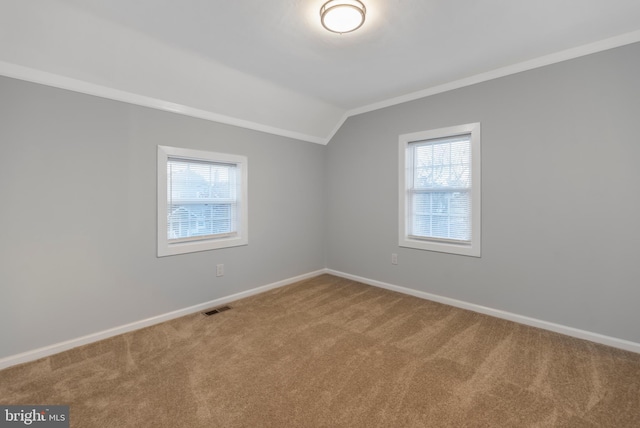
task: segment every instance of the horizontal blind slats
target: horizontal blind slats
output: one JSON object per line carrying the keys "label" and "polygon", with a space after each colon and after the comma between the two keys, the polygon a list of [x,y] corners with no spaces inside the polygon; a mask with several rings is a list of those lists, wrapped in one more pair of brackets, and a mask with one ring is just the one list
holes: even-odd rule
{"label": "horizontal blind slats", "polygon": [[181,242],[188,240],[223,237],[236,232],[237,214],[236,175],[236,165],[232,164],[202,161],[190,159],[170,158],[167,163],[167,186],[168,213],[167,236],[171,242]]}
{"label": "horizontal blind slats", "polygon": [[471,134],[466,134],[410,143],[406,149],[411,151],[412,167],[412,179],[409,184],[408,193],[410,209],[410,228],[407,234],[417,237],[466,242],[471,241]]}

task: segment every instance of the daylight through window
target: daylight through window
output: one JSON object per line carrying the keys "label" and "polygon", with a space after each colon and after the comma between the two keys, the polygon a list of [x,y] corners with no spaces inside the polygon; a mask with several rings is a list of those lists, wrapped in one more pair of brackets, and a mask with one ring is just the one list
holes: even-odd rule
{"label": "daylight through window", "polygon": [[479,123],[400,136],[401,158],[401,216],[400,245],[415,248],[469,255],[479,255],[480,200],[479,181]]}
{"label": "daylight through window", "polygon": [[175,158],[169,158],[167,165],[167,195],[168,211],[167,238],[171,241],[195,240],[214,237],[230,236],[237,233],[236,221],[237,203],[236,178],[236,165],[194,161]]}
{"label": "daylight through window", "polygon": [[409,143],[409,155],[411,162],[410,172],[413,176],[408,190],[410,201],[410,236],[417,238],[433,238],[469,242],[471,237],[470,219],[471,209],[470,199],[471,181],[470,134],[460,136]]}
{"label": "daylight through window", "polygon": [[247,161],[246,157],[193,150],[158,146],[158,252],[159,256],[221,248],[246,244],[247,225],[246,176]]}

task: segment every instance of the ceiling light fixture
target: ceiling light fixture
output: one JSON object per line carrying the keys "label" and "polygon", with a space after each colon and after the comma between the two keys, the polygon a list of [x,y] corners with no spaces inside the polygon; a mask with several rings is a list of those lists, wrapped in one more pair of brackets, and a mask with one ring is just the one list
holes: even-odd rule
{"label": "ceiling light fixture", "polygon": [[321,22],[324,28],[329,31],[342,34],[354,31],[362,26],[365,20],[366,8],[364,4],[358,0],[331,0],[324,3],[320,10]]}

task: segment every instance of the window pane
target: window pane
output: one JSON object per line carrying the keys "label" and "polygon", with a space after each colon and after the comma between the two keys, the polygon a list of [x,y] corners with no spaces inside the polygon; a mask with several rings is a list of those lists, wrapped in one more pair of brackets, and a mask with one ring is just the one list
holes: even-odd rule
{"label": "window pane", "polygon": [[480,123],[465,124],[399,135],[399,158],[398,156],[400,189],[399,206],[399,245],[403,247],[480,257],[481,195],[481,176]]}
{"label": "window pane", "polygon": [[470,188],[470,166],[471,158],[470,135],[451,138],[447,138],[417,143],[413,144],[414,174],[414,188]]}
{"label": "window pane", "polygon": [[417,236],[430,236],[431,232],[431,194],[427,193],[422,193],[418,194],[414,194],[412,203],[413,221],[411,234]]}
{"label": "window pane", "polygon": [[440,238],[444,239],[449,238],[449,220],[447,216],[436,215],[432,217],[432,232],[431,237]]}
{"label": "window pane", "polygon": [[413,210],[414,214],[418,215],[425,214],[431,214],[431,193],[420,193],[414,195],[413,202]]}
{"label": "window pane", "polygon": [[410,234],[414,236],[461,240],[467,241],[471,239],[471,202],[469,192],[421,192],[412,194],[412,215],[410,227]]}
{"label": "window pane", "polygon": [[449,193],[432,193],[432,212],[436,214],[448,214],[448,209]]}
{"label": "window pane", "polygon": [[414,215],[413,230],[411,235],[418,236],[431,236],[431,215]]}
{"label": "window pane", "polygon": [[469,218],[460,216],[452,216],[449,221],[450,221],[450,229],[449,238],[467,241],[471,239]]}
{"label": "window pane", "polygon": [[413,236],[461,240],[470,240],[470,222],[471,217],[470,194],[467,190],[471,188],[471,135],[460,135],[410,143],[409,148],[412,152],[413,166],[413,182],[411,228]]}
{"label": "window pane", "polygon": [[168,220],[168,239],[176,239],[228,233],[232,232],[231,204],[172,204],[170,207],[170,214]]}
{"label": "window pane", "polygon": [[236,200],[235,165],[203,162],[172,158],[167,162],[168,200],[168,225],[167,235],[168,239],[177,239],[230,233],[235,231]]}

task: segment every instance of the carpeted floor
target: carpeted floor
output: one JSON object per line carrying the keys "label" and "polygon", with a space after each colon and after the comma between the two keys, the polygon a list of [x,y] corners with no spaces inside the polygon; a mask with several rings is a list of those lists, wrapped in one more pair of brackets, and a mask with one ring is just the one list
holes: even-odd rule
{"label": "carpeted floor", "polygon": [[327,274],[232,303],[232,309],[210,317],[196,314],[92,344],[34,362],[0,371],[0,404],[70,404],[72,428],[141,427],[581,427],[640,427],[640,355],[631,353],[376,288]]}

